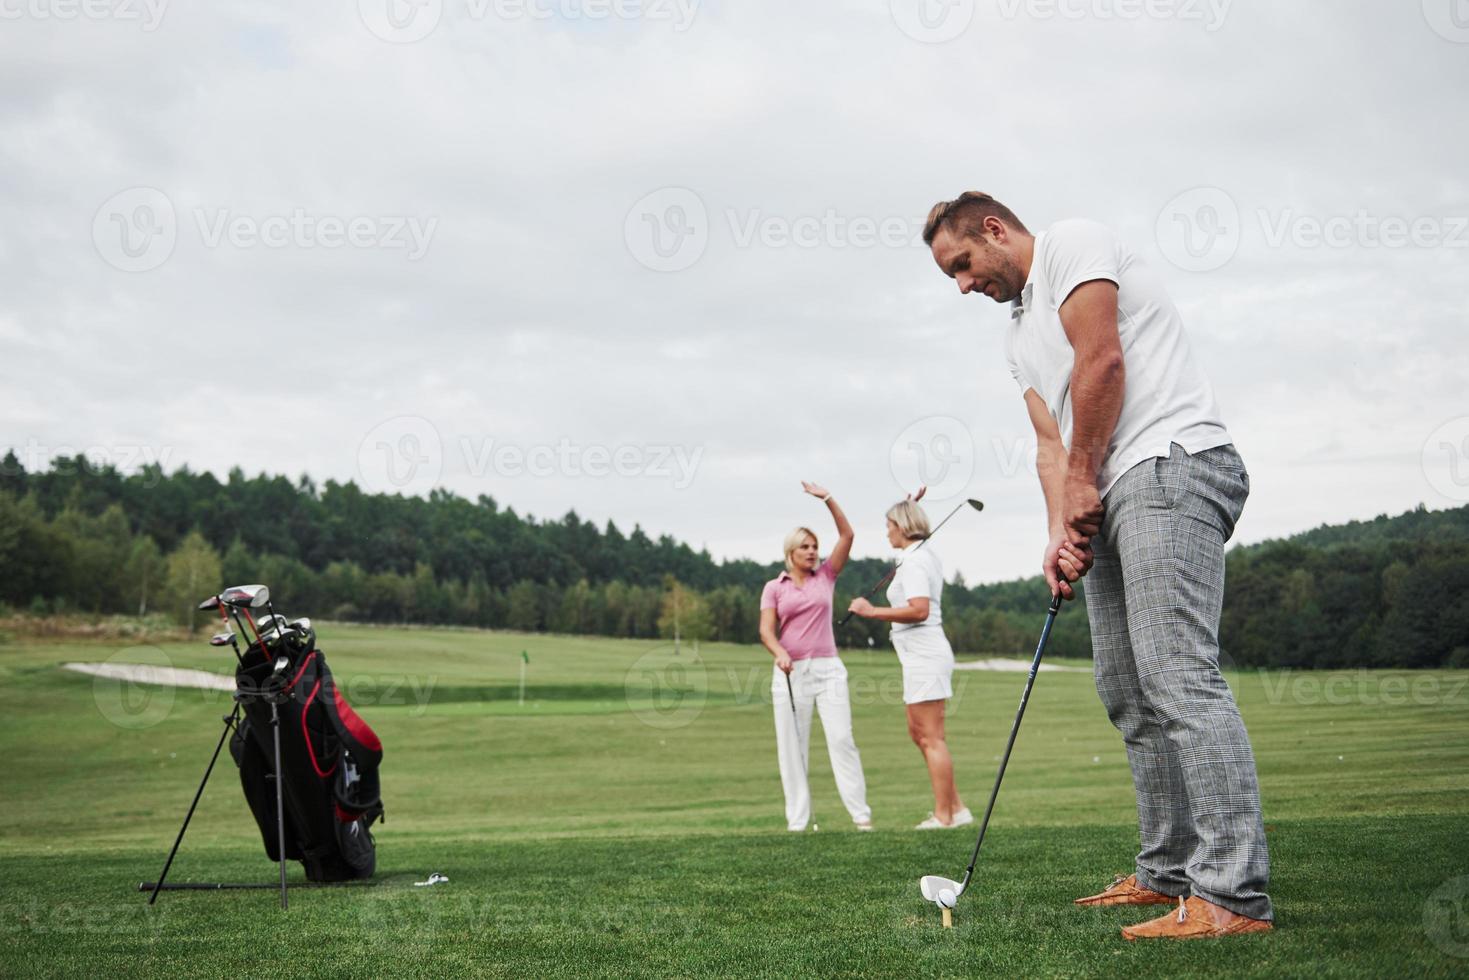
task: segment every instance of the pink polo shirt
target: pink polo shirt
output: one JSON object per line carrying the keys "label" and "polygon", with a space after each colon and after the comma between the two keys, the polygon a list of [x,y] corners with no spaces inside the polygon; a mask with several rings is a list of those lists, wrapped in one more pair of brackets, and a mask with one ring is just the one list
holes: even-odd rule
{"label": "pink polo shirt", "polygon": [[794,660],[830,657],[837,656],[832,620],[832,609],[836,576],[829,562],[822,562],[806,579],[804,585],[798,586],[787,571],[764,585],[759,608],[776,610],[779,641]]}

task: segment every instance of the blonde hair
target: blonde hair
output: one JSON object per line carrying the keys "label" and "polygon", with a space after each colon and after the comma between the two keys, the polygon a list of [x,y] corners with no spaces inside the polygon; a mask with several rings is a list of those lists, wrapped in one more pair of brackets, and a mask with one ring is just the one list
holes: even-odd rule
{"label": "blonde hair", "polygon": [[924,540],[930,535],[930,525],[926,514],[918,504],[911,500],[903,500],[889,508],[885,517],[895,523],[906,538],[910,540]]}
{"label": "blonde hair", "polygon": [[819,539],[815,533],[806,527],[797,527],[787,534],[783,542],[784,561],[787,572],[793,572],[794,566],[791,557],[795,550],[801,546],[808,535],[819,546]]}

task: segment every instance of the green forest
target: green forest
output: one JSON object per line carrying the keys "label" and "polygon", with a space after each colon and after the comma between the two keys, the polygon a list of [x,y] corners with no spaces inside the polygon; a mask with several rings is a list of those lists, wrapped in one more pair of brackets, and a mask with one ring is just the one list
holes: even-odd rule
{"label": "green forest", "polygon": [[[227,584],[266,582],[284,613],[360,622],[437,624],[653,639],[756,641],[760,587],[779,570],[778,562],[719,561],[669,537],[583,521],[573,512],[555,520],[522,516],[484,495],[473,501],[439,490],[424,498],[364,493],[357,485],[231,472],[223,482],[211,474],[146,467],[129,475],[73,457],[58,457],[44,471],[28,472],[11,452],[0,465],[0,604],[26,613],[167,614],[192,627],[196,602]],[[1401,515],[1331,527],[1230,550],[1222,631],[1223,654],[1234,666],[1355,667],[1469,667],[1469,508],[1432,512],[1421,508]],[[946,586],[943,603],[945,627],[957,652],[1028,656],[1049,597],[1040,576],[970,588],[958,579]],[[1077,602],[1059,618],[1050,648],[1057,656],[1090,656],[1084,607]],[[882,560],[850,562],[838,586],[837,608],[887,571]],[[841,646],[887,646],[885,626],[856,618],[837,633]]]}

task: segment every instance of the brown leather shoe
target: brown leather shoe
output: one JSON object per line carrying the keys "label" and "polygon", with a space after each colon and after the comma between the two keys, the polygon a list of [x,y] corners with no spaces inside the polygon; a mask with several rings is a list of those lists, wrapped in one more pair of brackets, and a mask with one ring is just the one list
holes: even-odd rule
{"label": "brown leather shoe", "polygon": [[1118,874],[1111,883],[1101,894],[1075,899],[1074,904],[1093,907],[1121,905],[1140,905],[1171,904],[1175,900],[1166,895],[1138,885],[1135,874],[1124,877]]}
{"label": "brown leather shoe", "polygon": [[1274,928],[1269,921],[1255,919],[1237,914],[1197,896],[1192,896],[1186,899],[1180,898],[1178,909],[1156,919],[1121,929],[1122,936],[1128,940],[1159,938],[1182,939],[1201,939],[1270,931]]}

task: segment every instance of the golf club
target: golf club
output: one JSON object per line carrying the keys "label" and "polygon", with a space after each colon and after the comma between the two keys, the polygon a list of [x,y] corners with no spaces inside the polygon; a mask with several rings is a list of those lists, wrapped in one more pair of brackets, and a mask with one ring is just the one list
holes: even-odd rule
{"label": "golf club", "polygon": [[927,875],[920,878],[920,893],[925,900],[935,902],[943,912],[945,927],[950,924],[949,912],[970,883],[987,828],[1028,701],[1031,694],[1049,636],[1063,601],[1059,591],[1053,597],[1027,678],[1007,743],[978,833],[978,837],[962,880],[958,882],[941,876]]}
{"label": "golf club", "polygon": [[210,646],[222,646],[227,644],[231,646],[238,661],[243,666],[243,659],[240,653],[234,631],[228,630],[213,635],[210,639]]}
{"label": "golf club", "polygon": [[808,795],[808,810],[812,820],[812,827],[816,826],[814,819],[814,800],[810,800],[809,776],[804,748],[800,740],[800,730],[798,716],[794,697],[791,673],[787,672],[785,676],[787,684],[796,739],[796,749],[801,761],[802,775],[807,787]]}
{"label": "golf club", "polygon": [[[982,511],[984,506],[983,502],[977,499],[969,498],[956,506],[918,545],[914,550],[919,550],[961,509],[967,504],[976,511]],[[895,563],[883,577],[861,597],[869,598],[892,579],[899,566]],[[845,626],[854,614],[850,609],[837,626]]]}

